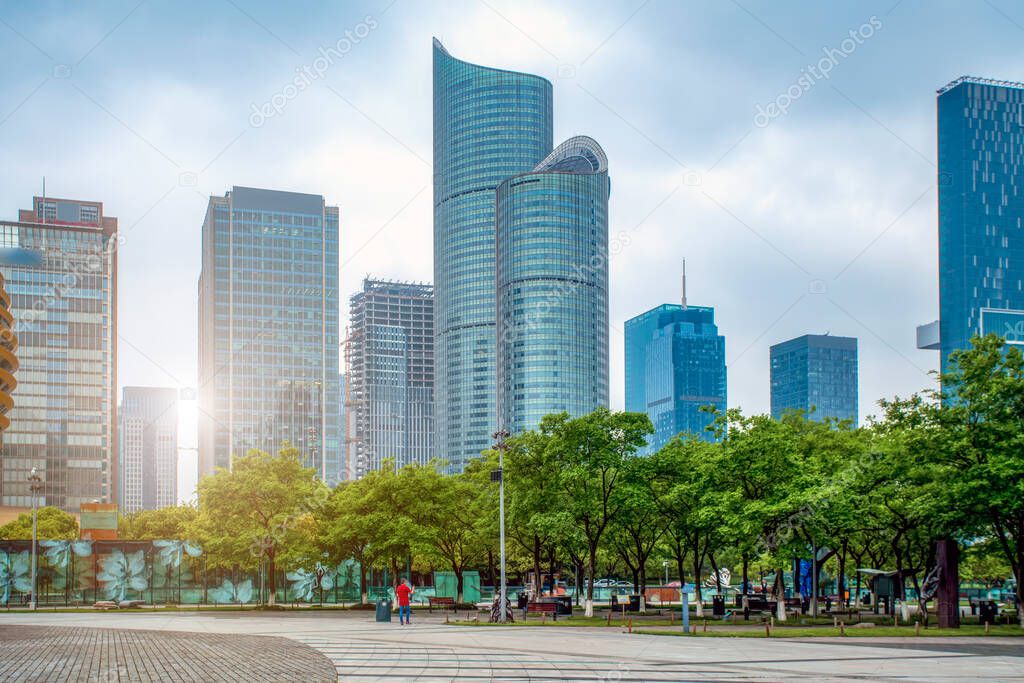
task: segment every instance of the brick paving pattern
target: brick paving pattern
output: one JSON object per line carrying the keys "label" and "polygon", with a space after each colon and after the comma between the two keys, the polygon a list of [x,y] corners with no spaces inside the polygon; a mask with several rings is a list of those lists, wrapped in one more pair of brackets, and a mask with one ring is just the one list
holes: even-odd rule
{"label": "brick paving pattern", "polygon": [[0,629],[0,681],[36,682],[47,681],[141,681],[233,681],[244,682],[267,681],[287,681],[319,683],[338,680],[334,664],[324,655],[301,643],[283,637],[88,628],[2,625]]}

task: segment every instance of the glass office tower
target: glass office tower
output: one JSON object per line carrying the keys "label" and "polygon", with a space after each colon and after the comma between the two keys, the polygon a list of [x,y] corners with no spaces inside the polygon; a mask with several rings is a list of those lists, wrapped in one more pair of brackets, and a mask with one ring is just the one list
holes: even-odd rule
{"label": "glass office tower", "polygon": [[120,411],[120,510],[124,513],[156,509],[177,505],[178,421],[178,390],[171,388],[143,387],[123,387]]}
{"label": "glass office tower", "polygon": [[425,464],[434,457],[434,307],[433,286],[426,284],[367,279],[363,283],[363,289],[350,298],[350,330],[346,348],[347,380],[350,386],[346,404],[350,413],[346,435],[346,450],[352,460],[348,468],[348,478],[358,479],[390,460],[396,469],[410,463]]}
{"label": "glass office tower", "polygon": [[945,368],[950,352],[968,347],[972,335],[996,332],[1012,343],[1024,345],[1024,161],[1024,84],[962,76],[938,91],[939,306],[940,310],[938,343],[922,348],[940,348],[941,368]]}
{"label": "glass office tower", "polygon": [[[727,373],[725,357],[725,337],[719,333],[711,307],[673,305],[665,304],[626,321],[626,339],[627,397],[633,396],[634,406],[639,395],[645,404],[639,412],[646,412],[654,425],[655,431],[642,453],[652,453],[679,434],[691,435],[710,441],[716,440],[714,434],[706,429],[713,423],[713,415],[703,409],[709,406],[723,412],[727,406]],[[636,387],[642,381],[642,391]]]}
{"label": "glass office tower", "polygon": [[496,197],[497,351],[498,422],[512,434],[536,428],[544,415],[565,411],[576,417],[608,404],[608,209],[609,185],[607,157],[595,140],[580,135],[563,143],[529,173],[514,176],[499,185]]}
{"label": "glass office tower", "polygon": [[102,202],[34,197],[32,210],[20,210],[18,222],[0,222],[0,268],[6,280],[18,343],[19,373],[0,465],[0,505],[31,506],[31,495],[27,478],[33,466],[44,480],[40,503],[78,513],[81,502],[116,503],[116,343],[117,218],[104,215]]}
{"label": "glass office tower", "polygon": [[339,410],[339,380],[338,207],[326,206],[323,196],[240,187],[235,187],[223,197],[210,197],[202,234],[202,269],[199,282],[199,463],[201,476],[231,465],[231,458],[254,448],[276,453],[285,442],[299,449],[305,461],[324,481],[334,484],[340,477]]}
{"label": "glass office tower", "polygon": [[856,338],[827,335],[805,335],[770,347],[771,379],[771,414],[777,420],[788,410],[802,410],[809,419],[821,420],[827,417],[851,421],[855,427],[858,422],[858,359]]}
{"label": "glass office tower", "polygon": [[455,472],[492,445],[491,434],[497,428],[496,391],[495,189],[507,178],[530,171],[553,150],[552,83],[537,76],[475,65],[453,58],[435,38],[433,46],[434,242],[436,366],[436,452]]}

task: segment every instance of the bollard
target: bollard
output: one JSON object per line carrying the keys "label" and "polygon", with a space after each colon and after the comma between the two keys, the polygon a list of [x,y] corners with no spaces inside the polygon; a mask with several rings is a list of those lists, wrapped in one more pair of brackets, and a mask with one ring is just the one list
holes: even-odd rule
{"label": "bollard", "polygon": [[841,636],[845,636],[845,624],[844,622],[840,622],[840,634]]}
{"label": "bollard", "polygon": [[541,624],[543,625],[546,621],[546,613],[542,613],[542,620]]}
{"label": "bollard", "polygon": [[705,618],[703,622],[703,632],[707,633],[707,619]]}
{"label": "bollard", "polygon": [[838,626],[838,618],[835,616],[833,616],[833,624],[834,628]]}
{"label": "bollard", "polygon": [[765,620],[764,625],[765,623],[765,637],[768,638],[770,637],[770,624],[768,620]]}
{"label": "bollard", "polygon": [[607,615],[607,624],[609,627],[611,623],[612,611],[610,608]]}
{"label": "bollard", "polygon": [[920,634],[920,627],[921,623],[922,622],[919,621],[915,622],[915,636],[919,636]]}
{"label": "bollard", "polygon": [[628,631],[631,635],[632,631],[632,618],[629,618],[628,623]]}
{"label": "bollard", "polygon": [[989,635],[990,629],[990,624],[987,620],[985,623],[984,631],[985,635]]}

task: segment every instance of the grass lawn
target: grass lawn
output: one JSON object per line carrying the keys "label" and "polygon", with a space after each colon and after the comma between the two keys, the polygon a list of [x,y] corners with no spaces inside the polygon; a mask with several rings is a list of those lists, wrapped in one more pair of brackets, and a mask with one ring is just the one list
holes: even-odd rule
{"label": "grass lawn", "polygon": [[[984,626],[970,625],[954,629],[923,628],[916,635],[914,627],[877,626],[870,628],[846,628],[844,637],[916,637],[964,637],[975,636],[986,637]],[[840,629],[831,627],[800,627],[776,626],[770,634],[773,638],[841,637]],[[765,638],[764,628],[745,630],[713,630],[705,632],[698,628],[697,633],[691,633],[688,637],[732,637]],[[991,627],[988,637],[1024,637],[1024,630],[1017,625],[1005,626]],[[634,629],[634,633],[650,635],[686,637],[682,630],[656,630]]]}

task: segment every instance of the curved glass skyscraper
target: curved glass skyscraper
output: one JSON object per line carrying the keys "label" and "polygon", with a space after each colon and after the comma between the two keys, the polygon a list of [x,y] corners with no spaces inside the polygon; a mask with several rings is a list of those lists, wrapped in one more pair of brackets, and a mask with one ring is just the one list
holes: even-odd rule
{"label": "curved glass skyscraper", "polygon": [[496,386],[495,343],[495,189],[506,178],[530,171],[553,149],[552,83],[537,76],[475,65],[453,58],[435,38],[433,46],[434,204],[434,240],[436,361],[435,406],[436,448],[438,457],[448,461],[453,471],[461,470],[465,462],[491,446],[491,434],[498,425],[495,407]]}
{"label": "curved glass skyscraper", "polygon": [[496,199],[498,419],[512,434],[535,428],[545,414],[566,411],[576,417],[608,404],[608,213],[609,181],[606,154],[592,138],[579,136],[564,142],[530,172],[510,178],[498,187]]}

